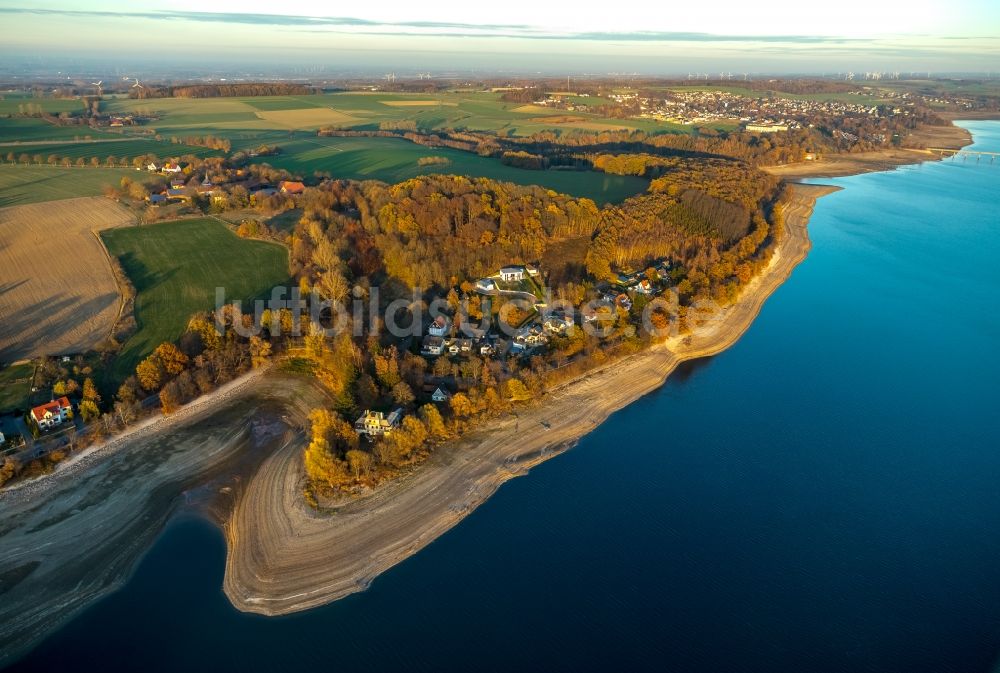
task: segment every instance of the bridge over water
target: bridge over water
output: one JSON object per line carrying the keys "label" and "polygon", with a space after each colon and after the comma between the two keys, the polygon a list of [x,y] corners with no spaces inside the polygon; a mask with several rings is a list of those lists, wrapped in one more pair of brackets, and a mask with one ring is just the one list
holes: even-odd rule
{"label": "bridge over water", "polygon": [[964,160],[974,156],[977,162],[981,161],[984,157],[989,159],[991,164],[1000,156],[1000,152],[995,152],[960,149],[927,147],[927,151],[940,154],[944,157],[960,157]]}

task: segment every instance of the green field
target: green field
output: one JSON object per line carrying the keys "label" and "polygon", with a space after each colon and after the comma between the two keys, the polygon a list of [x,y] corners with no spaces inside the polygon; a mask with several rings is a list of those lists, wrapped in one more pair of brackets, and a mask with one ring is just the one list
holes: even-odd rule
{"label": "green field", "polygon": [[908,92],[932,96],[943,95],[968,96],[1000,96],[1000,80],[994,79],[989,80],[969,79],[915,79],[878,82],[878,88],[898,92]]}
{"label": "green field", "polygon": [[135,170],[114,168],[68,168],[45,166],[0,165],[0,207],[11,206],[76,197],[101,195],[104,185],[117,185],[123,176],[135,177]]}
{"label": "green field", "polygon": [[30,118],[12,118],[0,117],[0,142],[4,143],[64,140],[81,140],[89,136],[93,138],[109,137],[108,134],[87,127],[67,126],[57,126],[40,119]]}
{"label": "green field", "polygon": [[31,391],[31,378],[34,372],[34,364],[26,363],[0,369],[0,413],[6,413],[18,408],[24,408]]}
{"label": "green field", "polygon": [[278,244],[241,239],[216,219],[202,218],[107,230],[101,236],[110,253],[118,257],[137,291],[136,314],[139,330],[124,345],[105,381],[119,382],[132,373],[136,364],[162,342],[176,340],[183,332],[191,315],[199,311],[214,310],[216,287],[225,287],[227,300],[244,300],[268,296],[273,286],[286,283],[288,278],[287,250]]}
{"label": "green field", "polygon": [[0,115],[11,115],[19,113],[19,106],[28,105],[39,105],[44,112],[55,114],[62,112],[70,112],[83,110],[84,105],[82,100],[69,98],[37,97],[25,92],[1,92],[0,97]]}
{"label": "green field", "polygon": [[23,144],[14,146],[6,145],[0,146],[0,157],[5,157],[12,151],[16,156],[40,154],[46,156],[54,154],[60,157],[68,157],[73,160],[82,157],[86,159],[96,156],[103,162],[107,156],[112,155],[116,157],[133,157],[149,154],[162,158],[189,155],[201,157],[223,155],[221,151],[199,146],[193,146],[150,138],[130,137],[126,139],[111,141],[61,143],[48,145],[44,144]]}
{"label": "green field", "polygon": [[[260,161],[308,177],[317,171],[330,173],[331,177],[360,180],[373,179],[395,184],[418,175],[438,173],[484,177],[526,185],[536,184],[563,193],[592,199],[599,204],[621,201],[645,190],[649,182],[636,176],[619,176],[590,171],[529,170],[504,165],[498,160],[458,150],[424,147],[402,139],[385,138],[300,137],[292,141],[277,141],[283,152],[277,156],[262,157]],[[450,164],[418,166],[418,159],[429,156],[446,157]]]}

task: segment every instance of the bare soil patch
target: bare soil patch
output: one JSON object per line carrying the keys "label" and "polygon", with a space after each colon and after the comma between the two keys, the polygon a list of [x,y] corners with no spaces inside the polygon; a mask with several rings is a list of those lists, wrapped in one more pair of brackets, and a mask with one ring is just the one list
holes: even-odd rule
{"label": "bare soil patch", "polygon": [[17,206],[0,209],[0,329],[0,361],[14,361],[24,358],[86,351],[107,337],[119,311],[120,295],[104,249],[93,231],[130,224],[135,220],[125,208],[103,197],[85,197]]}
{"label": "bare soil patch", "polygon": [[259,111],[255,113],[259,118],[286,128],[316,128],[329,124],[335,124],[354,123],[360,121],[356,117],[328,108],[307,108],[303,109]]}

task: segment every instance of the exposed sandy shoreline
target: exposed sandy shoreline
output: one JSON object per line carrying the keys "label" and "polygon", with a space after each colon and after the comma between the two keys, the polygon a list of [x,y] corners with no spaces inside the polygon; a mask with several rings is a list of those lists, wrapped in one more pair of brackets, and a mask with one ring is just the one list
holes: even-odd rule
{"label": "exposed sandy shoreline", "polygon": [[334,515],[317,514],[302,500],[301,442],[292,442],[264,462],[245,490],[225,528],[229,548],[223,591],[238,609],[270,615],[284,614],[315,607],[364,589],[376,576],[423,548],[457,523],[496,491],[506,480],[525,474],[531,466],[560,453],[614,412],[662,385],[668,375],[683,361],[717,354],[737,341],[754,320],[766,299],[785,281],[810,248],[806,225],[816,199],[837,188],[811,185],[793,185],[793,201],[786,212],[787,236],[780,244],[767,270],[751,283],[735,306],[729,307],[720,321],[688,338],[677,339],[594,372],[550,394],[542,404],[463,439],[458,445],[443,448],[411,475],[369,497],[339,508]]}
{"label": "exposed sandy shoreline", "polygon": [[128,445],[141,440],[154,433],[168,432],[173,428],[193,422],[208,415],[233,398],[246,391],[249,386],[267,372],[269,367],[252,370],[224,384],[210,394],[196,398],[169,416],[157,414],[141,419],[120,433],[84,449],[58,464],[52,472],[33,479],[15,483],[0,491],[0,504],[9,506],[14,502],[40,497],[58,486],[57,482],[67,482],[89,467]]}
{"label": "exposed sandy shoreline", "polygon": [[151,546],[169,518],[180,506],[204,504],[228,513],[234,493],[245,477],[266,456],[297,436],[296,419],[324,402],[322,391],[301,378],[254,370],[176,414],[134,426],[130,433],[83,453],[50,475],[0,495],[0,667],[20,655],[91,603],[124,584],[141,555]]}

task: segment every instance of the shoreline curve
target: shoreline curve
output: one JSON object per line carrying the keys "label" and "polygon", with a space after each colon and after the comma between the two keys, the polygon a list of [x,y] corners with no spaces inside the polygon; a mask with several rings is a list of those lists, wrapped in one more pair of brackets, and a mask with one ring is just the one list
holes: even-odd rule
{"label": "shoreline curve", "polygon": [[820,185],[791,184],[792,200],[784,213],[786,231],[769,264],[715,324],[592,371],[548,394],[543,403],[445,446],[412,473],[366,497],[336,509],[334,516],[319,514],[308,507],[301,496],[302,472],[300,456],[303,441],[290,443],[264,461],[247,485],[223,527],[228,547],[223,590],[236,609],[272,616],[289,614],[326,604],[367,588],[376,577],[412,555],[452,528],[510,479],[526,474],[530,468],[564,451],[617,411],[661,386],[681,362],[718,354],[738,341],[754,321],[766,301],[806,257],[811,246],[806,227],[817,199],[840,188]]}

